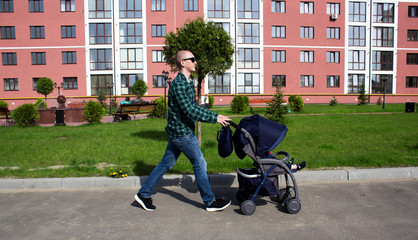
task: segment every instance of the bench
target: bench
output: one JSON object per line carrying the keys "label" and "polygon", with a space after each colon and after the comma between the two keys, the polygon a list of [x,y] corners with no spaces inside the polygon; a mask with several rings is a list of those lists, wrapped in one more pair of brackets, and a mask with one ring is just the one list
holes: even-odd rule
{"label": "bench", "polygon": [[135,120],[136,115],[139,114],[148,114],[152,113],[155,109],[157,105],[157,103],[147,103],[143,104],[121,104],[118,108],[117,112],[113,113],[112,113],[114,121],[115,122],[119,122],[122,120],[131,120],[131,117],[128,115],[133,115]]}
{"label": "bench", "polygon": [[8,127],[13,126],[16,122],[17,121],[13,120],[11,115],[10,114],[10,110],[9,112],[8,108],[0,108],[0,119],[6,119],[6,126]]}
{"label": "bench", "polygon": [[252,114],[256,114],[255,113],[253,108],[265,108],[267,103],[270,102],[272,102],[272,99],[250,99],[249,102],[250,111]]}

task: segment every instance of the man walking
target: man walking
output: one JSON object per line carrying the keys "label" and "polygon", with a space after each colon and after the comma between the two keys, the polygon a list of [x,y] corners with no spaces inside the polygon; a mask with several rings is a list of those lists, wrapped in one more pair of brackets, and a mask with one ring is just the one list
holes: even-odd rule
{"label": "man walking", "polygon": [[192,163],[197,184],[200,194],[207,211],[219,211],[223,210],[229,206],[231,202],[216,197],[211,188],[206,168],[207,164],[202,153],[195,135],[195,121],[214,123],[219,123],[223,126],[229,125],[230,118],[216,113],[200,106],[196,101],[196,93],[193,82],[190,78],[191,73],[196,71],[195,66],[197,64],[196,59],[190,51],[183,50],[176,53],[176,62],[179,70],[178,74],[171,83],[168,93],[168,116],[166,129],[169,139],[165,153],[161,161],[155,168],[145,183],[135,196],[136,201],[147,211],[152,211],[156,209],[152,202],[151,196],[153,187],[156,185],[166,172],[173,168],[180,154],[183,153]]}

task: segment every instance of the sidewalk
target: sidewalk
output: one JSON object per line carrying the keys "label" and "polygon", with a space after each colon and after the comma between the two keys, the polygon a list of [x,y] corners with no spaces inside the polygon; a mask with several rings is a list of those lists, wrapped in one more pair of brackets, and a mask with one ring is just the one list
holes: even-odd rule
{"label": "sidewalk", "polygon": [[[127,188],[131,187],[138,188],[145,182],[147,176],[128,176],[130,177],[116,179],[105,177],[91,177],[69,178],[52,178],[30,179],[0,179],[0,190],[21,189],[73,189],[96,188]],[[418,167],[408,167],[406,168],[390,168],[337,170],[319,171],[301,171],[295,174],[296,182],[299,183],[338,182],[336,183],[347,182],[369,181],[384,180],[393,180],[406,179],[413,180],[418,178]],[[171,187],[184,187],[195,186],[195,180],[194,175],[165,175],[158,186]],[[238,187],[236,173],[228,174],[215,174],[209,175],[212,186],[219,187]],[[283,177],[280,181],[283,182]]]}

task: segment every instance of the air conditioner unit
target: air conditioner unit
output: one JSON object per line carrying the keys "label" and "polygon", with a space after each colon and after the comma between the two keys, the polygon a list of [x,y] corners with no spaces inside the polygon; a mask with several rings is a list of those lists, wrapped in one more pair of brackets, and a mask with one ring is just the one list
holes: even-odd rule
{"label": "air conditioner unit", "polygon": [[331,14],[330,18],[332,19],[330,20],[337,20],[338,19],[338,15],[336,14]]}

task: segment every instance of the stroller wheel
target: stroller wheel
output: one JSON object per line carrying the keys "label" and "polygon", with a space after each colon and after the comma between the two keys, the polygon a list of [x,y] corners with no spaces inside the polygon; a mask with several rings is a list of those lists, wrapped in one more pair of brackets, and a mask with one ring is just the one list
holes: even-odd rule
{"label": "stroller wheel", "polygon": [[287,201],[286,200],[285,206],[289,213],[294,214],[298,213],[299,212],[301,208],[301,204],[299,200],[294,198],[292,199],[291,199]]}
{"label": "stroller wheel", "polygon": [[279,191],[278,200],[279,203],[282,204],[284,203],[291,198],[291,192],[287,189],[283,189]]}
{"label": "stroller wheel", "polygon": [[256,208],[256,206],[254,202],[250,200],[248,200],[244,201],[240,206],[240,209],[243,214],[246,215],[251,215],[255,212]]}

